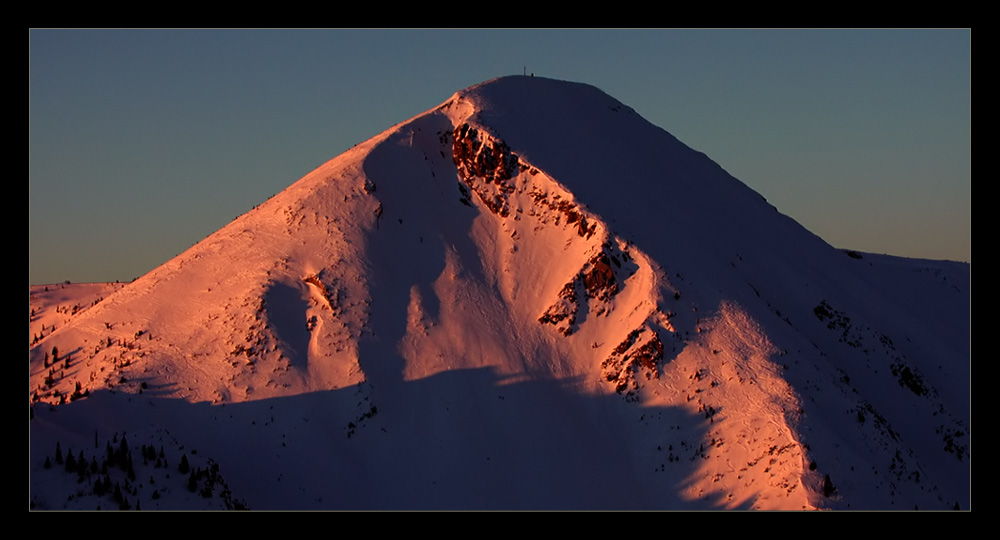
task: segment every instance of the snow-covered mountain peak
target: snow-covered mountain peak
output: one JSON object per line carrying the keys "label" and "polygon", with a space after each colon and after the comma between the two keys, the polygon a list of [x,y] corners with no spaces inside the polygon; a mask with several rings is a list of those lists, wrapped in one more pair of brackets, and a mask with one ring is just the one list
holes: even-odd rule
{"label": "snow-covered mountain peak", "polygon": [[[253,508],[825,508],[968,507],[968,436],[968,265],[904,261],[836,250],[775,209],[712,161],[591,85],[514,75],[481,83],[345,152],[149,274],[82,308],[55,291],[32,291],[29,394],[36,420],[31,436],[47,450],[55,438],[71,436],[63,415],[101,430],[163,431],[209,451],[234,490]],[[264,479],[233,444],[273,445],[281,439],[266,468],[277,472]],[[931,322],[919,315],[929,302],[941,316]],[[319,472],[305,455],[325,455]],[[117,408],[142,402],[144,414]],[[941,317],[956,324],[942,333]]]}

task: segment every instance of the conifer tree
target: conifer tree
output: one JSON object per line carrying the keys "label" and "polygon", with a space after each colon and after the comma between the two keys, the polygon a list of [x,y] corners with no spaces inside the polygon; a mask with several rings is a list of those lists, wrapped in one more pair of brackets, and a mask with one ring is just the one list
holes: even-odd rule
{"label": "conifer tree", "polygon": [[103,480],[100,476],[94,484],[93,488],[93,492],[97,497],[103,496],[106,490]]}
{"label": "conifer tree", "polygon": [[116,457],[119,467],[124,471],[128,471],[131,458],[127,441],[124,434],[119,445],[118,452]]}
{"label": "conifer tree", "polygon": [[76,471],[76,459],[73,454],[71,450],[67,452],[67,455],[65,461],[65,470],[71,473]]}
{"label": "conifer tree", "polygon": [[128,479],[134,481],[136,477],[136,473],[135,472],[132,458],[129,453],[127,460],[127,469],[126,471]]}
{"label": "conifer tree", "polygon": [[824,483],[823,488],[824,496],[829,497],[833,495],[837,491],[833,484],[830,478],[829,474],[826,474],[824,478]]}
{"label": "conifer tree", "polygon": [[120,455],[125,456],[129,454],[129,449],[125,435],[123,433],[123,436],[119,446]]}

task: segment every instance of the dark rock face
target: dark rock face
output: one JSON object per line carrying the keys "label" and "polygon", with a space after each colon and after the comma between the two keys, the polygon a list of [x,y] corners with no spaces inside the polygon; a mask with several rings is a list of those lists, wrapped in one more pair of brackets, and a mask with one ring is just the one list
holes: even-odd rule
{"label": "dark rock face", "polygon": [[[576,279],[567,283],[559,293],[559,300],[547,309],[545,313],[538,319],[541,324],[551,324],[557,327],[564,336],[568,336],[573,333],[577,319],[578,306],[577,302]],[[563,321],[566,321],[564,326],[560,326]]]}
{"label": "dark rock face", "polygon": [[893,374],[897,378],[900,385],[907,388],[918,396],[924,396],[931,392],[920,375],[919,372],[902,362],[890,364],[890,368]]}
{"label": "dark rock face", "polygon": [[631,400],[637,399],[638,382],[634,376],[640,367],[646,370],[646,378],[658,378],[659,374],[658,365],[663,356],[663,345],[656,331],[645,325],[630,332],[626,337],[613,351],[611,355],[602,364],[605,379],[609,382],[614,384],[616,392],[625,395],[626,399]]}
{"label": "dark rock face", "polygon": [[603,250],[588,261],[589,269],[585,270],[581,276],[589,297],[607,301],[619,291],[619,286],[617,282],[613,271],[611,267],[611,261],[606,252]]}
{"label": "dark rock face", "polygon": [[860,335],[852,326],[851,318],[845,313],[833,308],[830,304],[824,300],[812,310],[816,317],[822,322],[826,322],[827,328],[841,333],[840,341],[854,348],[862,348],[862,344]]}
{"label": "dark rock face", "polygon": [[497,140],[487,137],[480,138],[478,130],[464,123],[454,131],[453,154],[456,166],[463,166],[472,175],[481,177],[488,182],[492,181],[498,184],[513,177],[518,172],[518,158],[503,141]]}
{"label": "dark rock face", "polygon": [[456,128],[452,133],[453,139],[452,147],[453,159],[461,179],[480,199],[492,212],[502,217],[509,216],[508,195],[514,191],[514,185],[509,182],[519,171],[520,164],[518,158],[503,141],[494,139],[480,132],[466,123]]}
{"label": "dark rock face", "polygon": [[[548,198],[548,194],[540,191],[532,191],[530,194],[536,204],[546,207],[551,210],[557,212],[556,225],[560,216],[565,219],[566,224],[572,225],[576,225],[577,234],[583,238],[590,239],[596,231],[597,224],[590,222],[580,209],[575,205],[569,201],[563,200],[557,195],[551,200]],[[538,170],[530,167],[529,174],[537,174]]]}
{"label": "dark rock face", "polygon": [[[543,324],[553,324],[565,336],[571,335],[575,330],[580,299],[578,290],[582,289],[585,297],[583,301],[595,299],[606,303],[621,290],[619,283],[611,264],[618,259],[608,255],[605,249],[609,249],[607,245],[590,259],[583,267],[561,290],[557,299],[538,320]],[[604,313],[604,307],[595,311],[597,313]]]}

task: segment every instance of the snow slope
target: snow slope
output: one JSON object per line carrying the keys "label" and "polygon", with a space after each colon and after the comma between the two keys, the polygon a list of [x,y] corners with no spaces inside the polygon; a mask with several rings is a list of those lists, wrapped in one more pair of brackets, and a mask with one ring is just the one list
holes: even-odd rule
{"label": "snow slope", "polygon": [[[97,477],[44,468],[56,445],[98,448],[126,433],[130,444],[163,447],[170,466],[145,465],[125,491],[145,509],[249,506],[254,509],[945,509],[970,506],[970,265],[839,251],[798,225],[711,161],[593,86],[533,77],[506,77],[482,83],[340,155],[174,259],[35,337],[37,325],[71,300],[33,294],[29,365],[31,502],[37,508],[93,508],[103,500],[91,487]],[[193,497],[175,464],[193,448],[204,469],[217,465],[205,497]]]}

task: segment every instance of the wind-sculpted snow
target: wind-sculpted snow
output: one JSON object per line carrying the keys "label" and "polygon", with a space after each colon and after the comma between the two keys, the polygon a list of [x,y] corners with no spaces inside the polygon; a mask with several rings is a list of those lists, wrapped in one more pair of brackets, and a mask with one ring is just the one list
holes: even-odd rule
{"label": "wind-sculpted snow", "polygon": [[[837,251],[786,217],[716,164],[594,87],[533,77],[504,77],[458,92],[444,103],[348,150],[144,277],[124,286],[66,285],[32,289],[29,298],[30,497],[35,509],[125,508],[392,509],[968,509],[971,471],[969,265]],[[170,468],[135,463],[134,480],[120,467],[106,477],[51,467],[55,449],[78,451],[125,434],[133,447],[163,446]],[[191,492],[176,465],[184,451],[198,472]],[[125,505],[105,490],[120,482]]]}

